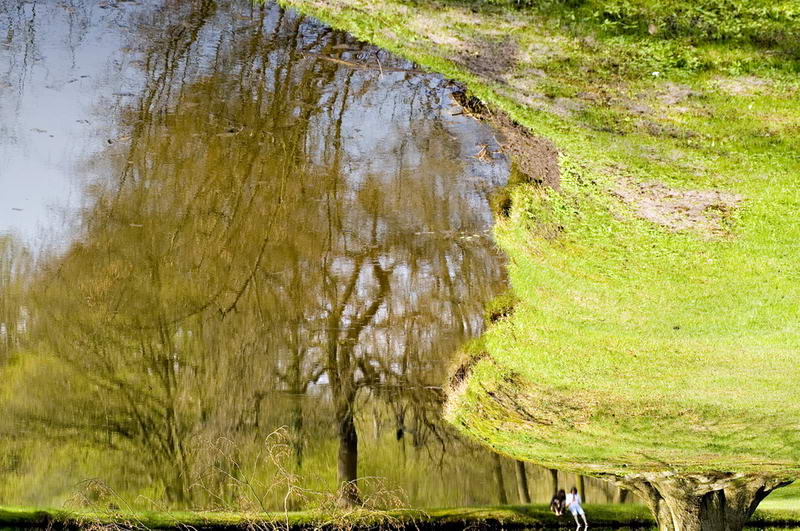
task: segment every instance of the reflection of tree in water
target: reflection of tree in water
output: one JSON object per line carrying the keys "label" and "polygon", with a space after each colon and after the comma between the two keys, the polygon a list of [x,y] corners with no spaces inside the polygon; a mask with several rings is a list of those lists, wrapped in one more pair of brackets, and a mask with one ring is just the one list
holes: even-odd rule
{"label": "reflection of tree in water", "polygon": [[[130,62],[143,78],[141,93],[130,106],[103,110],[115,117],[121,130],[103,155],[91,161],[92,174],[103,176],[90,188],[79,241],[36,275],[33,300],[25,300],[18,283],[13,286],[16,308],[2,317],[19,319],[24,306],[33,308],[33,352],[19,357],[12,398],[0,429],[38,442],[19,442],[24,456],[32,448],[62,448],[71,464],[80,453],[69,445],[80,439],[87,447],[108,449],[86,467],[133,492],[153,493],[149,485],[162,485],[173,504],[233,503],[235,494],[204,476],[210,465],[238,477],[247,473],[207,448],[221,436],[232,439],[235,460],[254,467],[260,442],[276,426],[289,425],[297,469],[318,471],[322,479],[309,478],[330,487],[330,471],[338,468],[340,481],[375,473],[406,481],[413,499],[433,503],[438,489],[464,484],[464,503],[495,502],[497,491],[484,485],[495,461],[455,438],[439,421],[439,386],[448,354],[465,339],[479,333],[482,303],[495,291],[501,275],[488,241],[471,235],[486,228],[488,220],[482,197],[471,188],[459,159],[459,140],[433,109],[444,92],[437,81],[395,72],[405,67],[332,31],[270,7],[246,2],[237,7],[199,0],[168,2],[116,21],[129,30],[138,59]],[[330,58],[375,64],[375,70],[351,68]],[[511,474],[511,463],[498,461],[500,474]],[[199,479],[215,496],[195,487]],[[34,479],[37,493],[46,487]]]}
{"label": "reflection of tree in water", "polygon": [[33,262],[29,252],[14,237],[0,233],[0,366],[7,362],[11,353],[20,347],[23,342],[28,325],[27,319],[28,309],[25,302],[25,283],[30,274]]}
{"label": "reflection of tree in water", "polygon": [[[443,358],[466,338],[480,331],[481,306],[501,282],[501,271],[486,239],[459,239],[487,228],[482,198],[459,182],[458,147],[431,110],[425,82],[399,74],[353,69],[314,54],[354,55],[357,45],[338,34],[272,8],[257,7],[246,17],[209,2],[190,2],[158,10],[142,27],[145,35],[161,27],[143,51],[146,85],[135,107],[121,110],[121,124],[129,129],[130,141],[113,144],[95,166],[113,175],[93,185],[79,241],[41,273],[35,299],[40,346],[52,354],[30,373],[38,385],[13,407],[31,423],[62,429],[131,454],[131,468],[164,485],[169,499],[183,505],[196,493],[190,487],[208,458],[202,454],[203,442],[226,436],[241,443],[260,440],[276,425],[290,419],[298,463],[303,459],[304,438],[320,428],[306,425],[303,395],[313,397],[316,419],[328,417],[337,435],[339,482],[356,480],[358,457],[357,405],[366,400],[369,414],[395,414],[397,438],[411,434],[414,445],[444,445],[450,437],[437,421]],[[397,100],[394,122],[362,124],[388,144],[381,146],[381,160],[367,161],[369,142],[352,138],[350,107],[370,105],[369,89],[378,81],[397,84]],[[352,501],[358,493],[345,487],[341,494]]]}

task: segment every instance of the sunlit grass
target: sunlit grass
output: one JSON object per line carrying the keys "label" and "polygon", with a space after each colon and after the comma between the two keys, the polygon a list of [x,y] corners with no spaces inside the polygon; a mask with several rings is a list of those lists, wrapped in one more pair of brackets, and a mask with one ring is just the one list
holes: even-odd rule
{"label": "sunlit grass", "polygon": [[[342,0],[283,1],[465,84],[473,95],[508,114],[535,133],[553,140],[561,151],[562,187],[558,193],[523,184],[516,187],[512,215],[496,225],[496,238],[508,255],[512,286],[520,301],[513,316],[500,322],[484,337],[488,356],[473,367],[472,377],[450,402],[449,417],[460,428],[500,452],[550,466],[592,473],[623,473],[640,470],[775,472],[795,476],[800,462],[800,400],[797,394],[800,308],[798,238],[800,105],[794,52],[754,39],[690,39],[680,32],[672,40],[661,33],[609,30],[590,20],[560,20],[569,11],[556,1],[552,10],[521,10],[478,2],[434,2]],[[618,181],[659,182],[675,190],[720,190],[741,197],[740,206],[722,217],[722,232],[712,234],[692,229],[676,232],[636,216],[635,206],[620,201],[613,192]],[[490,56],[496,43],[506,43],[496,58],[514,54],[514,66],[497,80],[462,58],[467,54]],[[671,99],[677,84],[689,94]],[[563,100],[579,103],[564,111]]]}
{"label": "sunlit grass", "polygon": [[[149,529],[164,529],[192,527],[205,529],[226,528],[255,528],[287,525],[291,528],[304,528],[330,524],[329,516],[308,511],[283,513],[257,513],[247,514],[228,512],[153,512],[69,511],[58,509],[35,509],[23,507],[0,507],[0,525],[15,526],[80,524],[84,526],[117,524]],[[370,523],[390,521],[393,529],[409,528],[422,529],[452,525],[480,525],[484,523],[514,527],[554,528],[568,523],[568,514],[558,520],[543,503],[523,506],[498,506],[446,508],[423,511],[393,511],[383,513],[363,511],[337,523],[343,529],[359,526],[368,527]],[[645,507],[638,505],[603,505],[589,504],[586,509],[593,527],[650,527],[654,522]],[[771,525],[797,525],[800,521],[800,512],[795,508],[772,508],[758,511],[753,519],[753,524],[763,527]]]}
{"label": "sunlit grass", "polygon": [[[291,528],[310,526],[330,525],[330,515],[315,513],[311,511],[267,514],[259,513],[247,514],[223,512],[138,512],[68,511],[53,509],[34,509],[19,507],[0,507],[0,525],[27,525],[48,522],[59,524],[67,523],[102,524],[127,522],[144,528],[155,529],[195,527],[209,528],[266,526],[287,524]],[[423,511],[412,510],[381,512],[364,511],[337,522],[343,529],[354,525],[368,527],[371,522],[391,523],[384,528],[422,528],[460,523],[478,525],[482,522],[496,522],[511,526],[552,527],[558,525],[559,521],[543,503],[525,506],[498,506],[446,508]],[[634,505],[591,505],[590,510],[592,521],[597,526],[633,526],[650,525],[652,521],[645,507]]]}

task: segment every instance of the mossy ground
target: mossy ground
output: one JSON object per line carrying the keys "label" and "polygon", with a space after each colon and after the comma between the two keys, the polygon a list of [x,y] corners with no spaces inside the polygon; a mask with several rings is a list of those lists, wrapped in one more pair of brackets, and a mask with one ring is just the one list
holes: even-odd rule
{"label": "mossy ground", "polygon": [[447,415],[454,424],[499,452],[549,466],[583,472],[622,474],[646,470],[768,472],[794,477],[800,472],[800,399],[797,388],[800,345],[800,245],[800,186],[800,59],[796,38],[800,9],[796,2],[650,2],[643,0],[544,2],[429,0],[281,0],[289,5],[464,84],[476,97],[557,146],[562,180],[558,191],[520,182],[511,189],[512,209],[496,224],[495,237],[508,255],[511,284],[519,301],[513,314],[496,322],[482,340],[487,356],[475,356],[470,376],[452,392]]}

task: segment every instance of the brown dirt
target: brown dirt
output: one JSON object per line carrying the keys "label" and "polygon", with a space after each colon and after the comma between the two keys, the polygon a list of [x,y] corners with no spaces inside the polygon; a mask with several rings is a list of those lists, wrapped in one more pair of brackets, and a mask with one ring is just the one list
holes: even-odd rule
{"label": "brown dirt", "polygon": [[646,119],[637,119],[634,124],[639,128],[643,129],[653,136],[665,136],[673,138],[684,139],[697,136],[696,132],[667,123],[660,123]]}
{"label": "brown dirt", "polygon": [[659,182],[638,183],[628,179],[619,179],[613,191],[615,195],[634,208],[638,216],[676,232],[687,231],[695,231],[707,236],[721,236],[727,232],[725,222],[732,211],[742,202],[742,196],[717,190],[684,190],[670,188]]}
{"label": "brown dirt", "polygon": [[472,371],[473,366],[482,360],[488,358],[488,354],[482,351],[480,354],[465,356],[452,372],[448,379],[448,384],[451,389],[454,389],[462,385],[469,377]]}
{"label": "brown dirt", "polygon": [[518,45],[509,37],[505,36],[504,38],[496,41],[476,40],[466,45],[464,51],[455,58],[455,62],[470,71],[478,73],[482,76],[497,82],[506,83],[505,75],[509,73],[517,66],[519,51]]}
{"label": "brown dirt", "polygon": [[750,96],[761,93],[770,89],[771,85],[769,80],[764,79],[753,76],[743,76],[734,78],[718,78],[715,83],[719,89],[728,94],[734,96]]}
{"label": "brown dirt", "polygon": [[489,109],[478,100],[467,96],[464,91],[454,93],[454,98],[461,104],[465,111],[491,124],[499,134],[503,153],[510,157],[519,172],[524,175],[528,182],[548,186],[556,190],[560,189],[560,172],[557,149],[552,142],[544,138],[533,135],[527,129],[513,121],[507,114],[501,111]]}
{"label": "brown dirt", "polygon": [[683,102],[693,97],[698,97],[702,96],[702,93],[698,92],[687,85],[667,82],[657,91],[658,98],[664,105],[675,105]]}
{"label": "brown dirt", "polygon": [[532,182],[550,187],[556,190],[560,190],[560,171],[557,148],[550,140],[531,134],[528,130],[516,123],[504,114],[494,114],[491,121],[501,134],[503,151],[514,161],[518,170]]}

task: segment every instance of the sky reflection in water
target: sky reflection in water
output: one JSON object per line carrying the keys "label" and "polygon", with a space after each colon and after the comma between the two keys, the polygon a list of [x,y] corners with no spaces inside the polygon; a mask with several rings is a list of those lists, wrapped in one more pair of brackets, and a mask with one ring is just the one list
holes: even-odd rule
{"label": "sky reflection in water", "polygon": [[[85,503],[106,504],[106,495],[78,481],[96,477],[136,507],[247,507],[256,502],[218,472],[249,471],[270,508],[281,504],[282,493],[265,494],[276,470],[264,457],[264,440],[278,427],[285,426],[284,439],[303,487],[324,491],[336,487],[336,471],[356,456],[341,454],[342,440],[358,435],[358,476],[383,476],[412,505],[461,505],[515,501],[513,466],[460,439],[440,420],[441,388],[454,350],[483,330],[483,306],[505,286],[502,260],[490,237],[489,191],[505,182],[509,165],[499,153],[490,162],[474,157],[484,147],[499,149],[491,130],[459,113],[447,82],[300,16],[247,2],[115,2],[74,0],[56,3],[0,2],[0,22],[10,28],[0,56],[9,66],[0,73],[0,227],[7,280],[0,363],[8,365],[6,416],[0,423],[6,459],[0,470],[0,503],[54,504],[83,492]],[[550,498],[550,472],[529,467],[532,495],[541,502]],[[617,491],[587,479],[589,501],[611,501]],[[27,249],[41,254],[35,271]],[[577,480],[560,475],[560,484],[568,488]]]}

